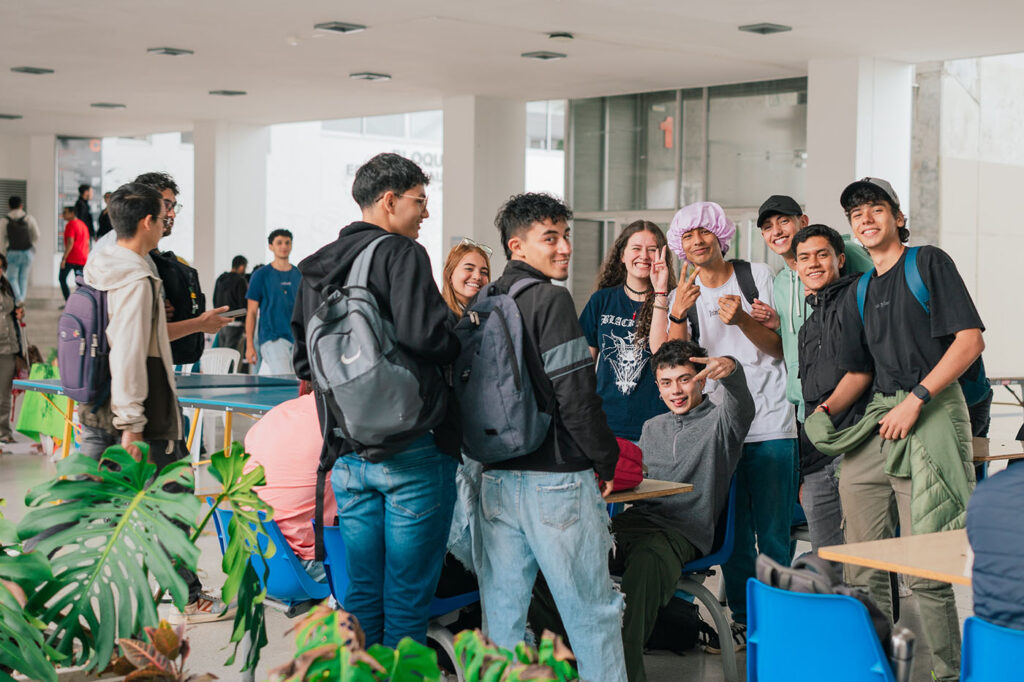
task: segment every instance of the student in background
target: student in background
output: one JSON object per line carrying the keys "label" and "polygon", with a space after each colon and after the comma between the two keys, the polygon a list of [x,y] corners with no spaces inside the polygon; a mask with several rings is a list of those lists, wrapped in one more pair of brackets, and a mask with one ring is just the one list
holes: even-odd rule
{"label": "student in background", "polygon": [[974,553],[972,576],[974,615],[997,625],[1024,631],[1024,529],[1020,522],[1024,512],[1024,466],[1015,465],[979,483],[968,504],[966,526],[971,547]]}
{"label": "student in background", "polygon": [[579,318],[591,354],[597,365],[597,391],[610,428],[616,436],[635,442],[639,440],[643,422],[666,411],[666,405],[661,401],[649,363],[652,350],[649,339],[653,327],[658,327],[655,336],[665,335],[668,292],[676,286],[674,270],[664,259],[667,242],[660,228],[650,221],[639,220],[628,225],[613,243],[598,273],[598,289],[590,298]]}
{"label": "student in background", "polygon": [[9,213],[0,220],[0,239],[8,260],[8,275],[17,303],[23,302],[28,295],[28,278],[37,243],[40,235],[38,225],[34,217],[26,213],[21,196],[10,196],[9,201]]}
{"label": "student in background", "polygon": [[460,318],[471,299],[485,286],[490,282],[490,263],[491,249],[467,238],[450,250],[444,264],[442,276],[442,297],[456,318]]}
{"label": "student in background", "polygon": [[[613,588],[606,561],[612,544],[603,494],[610,494],[619,449],[600,406],[592,360],[568,290],[549,282],[567,280],[572,250],[569,239],[571,211],[564,203],[547,194],[526,193],[512,197],[499,211],[495,221],[508,262],[503,275],[492,285],[503,294],[523,278],[543,280],[515,297],[530,345],[539,355],[556,405],[549,434],[536,452],[492,465],[483,472],[478,511],[483,550],[479,578],[489,637],[499,645],[511,649],[525,637],[528,606],[539,569],[544,575],[574,649],[581,678],[594,682],[625,680],[620,624],[624,598]],[[604,482],[599,490],[593,472]]]}
{"label": "student in background", "polygon": [[58,275],[58,279],[65,302],[70,294],[70,288],[67,283],[67,278],[73,271],[76,277],[82,275],[84,267],[88,259],[89,249],[89,231],[85,223],[75,216],[75,207],[67,206],[63,209],[62,218],[67,222],[64,229],[64,254],[61,261]]}
{"label": "student in background", "polygon": [[16,372],[16,360],[22,353],[22,342],[20,322],[24,317],[24,307],[17,302],[14,290],[5,274],[8,265],[6,257],[0,254],[0,443],[10,443],[14,442],[10,424],[11,414],[11,391]]}
{"label": "student in background", "polygon": [[74,216],[83,222],[87,229],[87,235],[89,243],[96,238],[94,223],[89,202],[93,199],[94,190],[89,184],[81,184],[78,188],[79,197],[74,205],[73,210]]}
{"label": "student in background", "polygon": [[100,214],[98,220],[98,227],[96,231],[96,238],[97,242],[107,234],[113,230],[112,224],[109,215],[109,202],[112,192],[107,192],[103,194],[104,208]]}
{"label": "student in background", "polygon": [[[225,307],[230,311],[247,308],[248,302],[246,297],[249,281],[245,273],[248,262],[244,256],[236,255],[232,261],[230,270],[221,274],[216,281],[213,296],[215,307]],[[240,318],[236,318],[219,332],[215,340],[214,346],[236,349],[244,356],[245,344],[245,336],[244,332],[246,319],[244,315]]]}
{"label": "student in background", "polygon": [[[252,274],[247,293],[247,311],[245,327],[246,350],[245,359],[254,368],[259,359],[259,375],[293,374],[292,354],[294,339],[290,324],[301,278],[299,270],[290,263],[289,258],[292,248],[292,233],[285,229],[275,229],[268,237],[268,246],[274,257],[269,267],[262,268]],[[259,322],[259,350],[258,354],[255,337],[257,318]]]}

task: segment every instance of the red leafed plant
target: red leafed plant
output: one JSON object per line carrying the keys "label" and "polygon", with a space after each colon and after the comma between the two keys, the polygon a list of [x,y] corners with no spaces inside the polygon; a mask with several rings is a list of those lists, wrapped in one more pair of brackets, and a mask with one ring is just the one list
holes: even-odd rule
{"label": "red leafed plant", "polygon": [[125,682],[139,682],[143,680],[157,682],[206,682],[217,679],[214,675],[208,673],[195,675],[186,673],[184,666],[190,650],[188,639],[184,637],[184,624],[173,627],[162,619],[157,628],[147,626],[144,629],[148,642],[123,638],[119,639],[122,656],[113,661],[109,670],[118,674],[125,675]]}

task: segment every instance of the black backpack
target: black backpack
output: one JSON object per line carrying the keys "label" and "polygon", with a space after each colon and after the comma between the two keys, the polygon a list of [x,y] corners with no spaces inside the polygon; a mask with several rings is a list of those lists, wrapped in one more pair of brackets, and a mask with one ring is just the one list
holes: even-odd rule
{"label": "black backpack", "polygon": [[8,250],[28,250],[32,248],[32,244],[29,232],[27,214],[17,219],[7,216],[7,226]]}
{"label": "black backpack", "polygon": [[[752,305],[755,299],[759,297],[759,291],[753,277],[750,263],[740,259],[732,259],[728,262],[733,264],[739,287],[745,299]],[[695,343],[700,343],[700,329],[696,306],[692,306],[687,313],[687,318],[690,324],[691,334],[691,340]]]}
{"label": "black backpack", "polygon": [[665,650],[681,655],[697,646],[699,633],[703,623],[696,604],[676,596],[672,596],[667,604],[659,610],[654,628],[645,645],[645,650]]}
{"label": "black backpack", "polygon": [[[197,271],[180,260],[172,251],[160,252],[155,250],[149,253],[156,265],[158,273],[163,283],[164,294],[168,302],[174,307],[174,322],[197,317],[206,311],[205,297],[201,290]],[[171,342],[173,364],[192,364],[199,361],[205,348],[205,338],[203,332],[197,332]]]}

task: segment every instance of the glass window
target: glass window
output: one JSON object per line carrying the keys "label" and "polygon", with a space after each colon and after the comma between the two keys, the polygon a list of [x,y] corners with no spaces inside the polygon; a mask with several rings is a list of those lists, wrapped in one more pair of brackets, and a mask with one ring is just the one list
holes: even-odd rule
{"label": "glass window", "polygon": [[602,210],[604,162],[604,98],[573,100],[570,107],[570,115],[572,122],[572,192],[571,205],[575,211]]}
{"label": "glass window", "polygon": [[681,92],[682,106],[681,148],[682,156],[681,166],[680,195],[679,202],[681,206],[704,200],[705,188],[707,138],[706,133],[707,123],[705,94],[703,88],[686,89]]}
{"label": "glass window", "polygon": [[605,221],[574,219],[572,227],[573,252],[571,262],[571,289],[578,314],[582,312],[583,308],[594,290],[597,276],[604,254],[604,234],[606,227]]}
{"label": "glass window", "polygon": [[411,139],[420,141],[443,142],[443,112],[440,110],[432,110],[434,111],[414,112],[409,114],[409,135]]}
{"label": "glass window", "polygon": [[564,150],[565,134],[565,122],[566,100],[553,100],[548,102],[549,124],[549,134],[550,140],[548,148],[552,150]]}
{"label": "glass window", "polygon": [[323,130],[328,131],[340,132],[354,134],[361,134],[363,118],[350,118],[346,119],[327,120],[320,123]]}
{"label": "glass window", "polygon": [[406,114],[395,114],[393,115],[388,115],[364,117],[365,135],[387,137],[404,138],[406,135]]}
{"label": "glass window", "polygon": [[[102,181],[102,140],[97,138],[57,137],[57,197],[58,207],[57,214],[60,218],[63,207],[74,205],[79,198],[78,187],[83,184],[93,187],[93,196],[89,203],[90,211],[97,217],[103,208],[101,185]],[[63,252],[63,234],[65,222],[61,218],[58,222],[56,238],[57,252]]]}
{"label": "glass window", "polygon": [[527,148],[532,149],[548,149],[549,141],[548,118],[548,102],[544,101],[527,102],[526,114],[527,120]]}
{"label": "glass window", "polygon": [[627,95],[607,98],[608,138],[608,153],[606,173],[607,199],[605,210],[627,210],[639,207],[641,150],[640,139],[641,128],[640,123],[640,95]]}
{"label": "glass window", "polygon": [[644,144],[640,161],[641,175],[639,179],[644,185],[643,204],[640,208],[657,209],[670,209],[676,206],[676,165],[679,152],[679,130],[676,91],[643,94],[643,105]]}
{"label": "glass window", "polygon": [[804,197],[806,169],[806,78],[743,84],[708,88],[708,198],[724,206],[739,207],[758,206],[766,196],[773,194],[789,194],[796,197]]}

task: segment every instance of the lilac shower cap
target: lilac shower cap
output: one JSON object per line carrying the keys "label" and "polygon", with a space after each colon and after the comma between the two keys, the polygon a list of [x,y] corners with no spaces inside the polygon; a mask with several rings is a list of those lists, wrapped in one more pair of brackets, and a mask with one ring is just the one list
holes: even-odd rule
{"label": "lilac shower cap", "polygon": [[672,219],[667,235],[667,241],[670,248],[679,258],[685,261],[686,257],[682,244],[682,235],[695,228],[701,227],[716,235],[722,248],[723,254],[727,251],[730,243],[736,231],[734,223],[726,217],[725,213],[721,206],[712,202],[699,202],[682,207]]}

